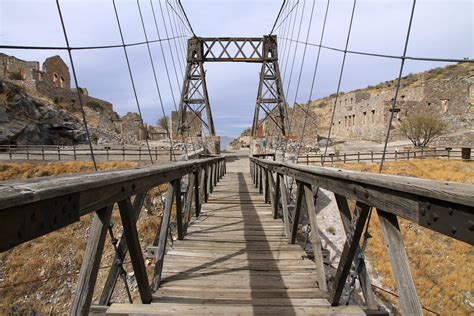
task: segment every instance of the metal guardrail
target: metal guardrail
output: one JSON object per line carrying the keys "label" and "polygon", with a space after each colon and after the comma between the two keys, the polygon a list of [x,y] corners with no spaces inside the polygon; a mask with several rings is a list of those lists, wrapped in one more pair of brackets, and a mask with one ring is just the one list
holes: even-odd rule
{"label": "metal guardrail", "polygon": [[[79,276],[77,289],[71,309],[71,315],[88,314],[113,207],[117,202],[119,209],[124,233],[117,245],[117,253],[124,255],[129,252],[139,291],[143,303],[150,303],[152,298],[136,225],[146,194],[149,190],[162,184],[169,183],[161,227],[154,242],[157,263],[155,267],[153,282],[153,288],[157,288],[160,283],[170,219],[173,206],[176,208],[178,239],[183,239],[191,216],[192,206],[194,204],[195,215],[199,216],[201,204],[206,202],[214,187],[226,171],[225,157],[214,157],[170,164],[149,166],[136,169],[105,171],[88,174],[78,174],[13,181],[0,182],[0,251],[3,252],[18,245],[57,230],[78,221],[82,216],[95,212]],[[119,274],[119,266],[112,265],[100,299],[100,305],[108,305]],[[182,192],[182,180],[187,177],[187,190]],[[114,263],[118,259],[117,254]]]}
{"label": "metal guardrail", "polygon": [[[291,243],[295,242],[299,219],[303,210],[307,211],[308,217],[312,232],[318,232],[315,204],[315,199],[320,188],[334,193],[347,237],[341,256],[329,299],[332,305],[338,305],[354,260],[361,260],[359,243],[363,233],[365,223],[372,208],[377,212],[387,246],[389,258],[397,286],[400,290],[400,303],[403,313],[407,315],[423,315],[422,310],[411,274],[398,221],[398,216],[413,222],[421,226],[473,245],[474,241],[474,185],[459,183],[428,180],[415,178],[350,171],[332,168],[310,167],[250,157],[250,169],[255,185],[264,196],[267,203],[271,203],[274,217],[282,216],[285,223],[285,231]],[[364,262],[357,267],[364,297],[369,308],[377,308]],[[326,280],[322,261],[321,238],[318,234],[310,234],[315,257],[318,280]],[[294,199],[289,193],[286,183],[289,178],[296,180],[296,190]],[[349,208],[348,198],[357,202],[352,213]],[[296,202],[293,206],[290,200]]]}

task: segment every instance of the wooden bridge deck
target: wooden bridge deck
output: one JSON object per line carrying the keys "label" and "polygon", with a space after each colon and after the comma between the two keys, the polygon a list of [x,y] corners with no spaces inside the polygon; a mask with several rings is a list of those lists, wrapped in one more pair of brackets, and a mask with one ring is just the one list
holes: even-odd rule
{"label": "wooden bridge deck", "polygon": [[273,219],[270,206],[264,203],[263,197],[254,186],[248,171],[248,158],[236,159],[227,163],[227,174],[214,189],[207,204],[203,204],[201,216],[192,223],[184,240],[175,242],[165,256],[162,282],[159,289],[153,296],[153,304],[113,304],[107,311],[107,315],[139,314],[240,315],[254,314],[259,315],[366,315],[358,306],[331,307],[327,299],[327,293],[319,289],[314,263],[308,259],[300,246],[289,244],[282,221]]}

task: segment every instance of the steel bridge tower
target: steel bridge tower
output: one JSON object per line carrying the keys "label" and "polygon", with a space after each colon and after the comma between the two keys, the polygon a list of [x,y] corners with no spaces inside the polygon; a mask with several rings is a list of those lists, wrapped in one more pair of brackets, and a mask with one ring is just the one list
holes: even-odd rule
{"label": "steel bridge tower", "polygon": [[[277,39],[275,35],[268,35],[260,38],[211,38],[193,37],[188,40],[187,59],[187,64],[181,96],[177,124],[177,135],[182,137],[199,136],[206,130],[210,138],[218,141],[215,130],[205,77],[204,62],[239,62],[258,63],[262,64],[252,127],[252,137],[266,137],[262,124],[270,118],[279,134],[274,136],[287,136],[288,130],[288,124],[287,105],[284,94],[278,61],[278,50]],[[264,115],[261,119],[260,115],[261,111]]]}

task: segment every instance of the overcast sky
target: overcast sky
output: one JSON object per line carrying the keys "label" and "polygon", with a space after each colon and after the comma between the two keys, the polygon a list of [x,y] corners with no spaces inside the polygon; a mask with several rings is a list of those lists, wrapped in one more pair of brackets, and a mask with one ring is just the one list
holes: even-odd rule
{"label": "overcast sky", "polygon": [[[474,0],[417,0],[412,30],[407,55],[421,57],[454,58],[474,58]],[[251,125],[257,90],[260,65],[240,63],[206,63],[209,96],[218,135],[237,136],[245,128]],[[282,2],[275,0],[181,0],[196,34],[200,36],[261,36],[269,33]],[[358,0],[349,45],[351,50],[398,55],[402,54],[412,1],[408,0]],[[55,0],[0,0],[0,45],[65,46]],[[73,56],[80,86],[86,87],[91,95],[112,102],[119,115],[137,109],[122,47],[110,49],[73,51]],[[113,45],[121,42],[111,0],[61,0],[61,5],[71,46]],[[348,91],[396,78],[400,66],[400,60],[348,55],[342,82],[342,91]],[[142,45],[127,48],[145,122],[154,123],[161,113],[146,46]],[[344,48],[353,0],[331,0],[323,45]],[[342,53],[322,49],[313,98],[325,96],[335,91],[342,59]],[[117,7],[126,43],[143,41],[144,37],[137,6],[136,0],[117,0]],[[291,63],[296,46],[279,41],[282,73],[286,68],[284,88],[290,105],[295,99],[295,90],[304,45],[298,45],[292,77],[290,82]],[[184,68],[184,49],[186,44],[184,40],[162,42],[169,68],[176,100],[179,100],[178,84],[181,85]],[[281,37],[297,17],[293,38],[297,38],[299,18],[304,13],[299,40],[305,41],[313,0],[300,0],[293,13],[276,32]],[[175,108],[166,75],[160,45],[154,42],[151,47],[166,112]],[[317,51],[316,47],[308,46],[297,102],[308,101]],[[0,51],[22,59],[43,61],[49,56],[59,54],[69,64],[67,52],[50,50],[14,50],[0,49]],[[316,0],[309,40],[318,44],[327,0]],[[149,0],[140,0],[149,39],[156,39],[157,35]],[[421,71],[446,64],[437,62],[407,61],[404,74]],[[161,3],[170,38],[178,21],[164,0]],[[161,38],[166,37],[158,0],[153,0]],[[176,57],[176,75],[174,71],[168,44]],[[167,9],[171,12],[171,30]],[[174,6],[176,0],[167,0]]]}

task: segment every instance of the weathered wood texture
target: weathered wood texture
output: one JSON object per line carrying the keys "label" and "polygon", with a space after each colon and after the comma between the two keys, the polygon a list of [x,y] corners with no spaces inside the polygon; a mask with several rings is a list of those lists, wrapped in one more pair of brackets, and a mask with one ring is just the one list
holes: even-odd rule
{"label": "weathered wood texture", "polygon": [[250,158],[252,162],[256,164],[258,169],[265,168],[269,170],[330,191],[350,199],[355,199],[363,203],[404,218],[430,229],[470,244],[474,244],[474,235],[472,231],[472,222],[474,218],[474,185],[462,183],[429,180],[416,178],[368,173],[322,167],[310,167],[293,164],[275,162],[256,158]]}
{"label": "weathered wood texture", "polygon": [[89,237],[80,272],[76,291],[71,308],[71,315],[87,315],[91,304],[93,292],[95,285],[102,256],[105,240],[113,206],[111,205],[96,212],[93,219]]}
{"label": "weathered wood texture", "polygon": [[223,157],[217,157],[176,163],[135,169],[99,172],[90,174],[78,174],[13,181],[5,181],[0,184],[0,234],[0,251],[5,251],[17,245],[66,226],[77,221],[84,215],[115,203],[162,184],[182,177],[197,170],[204,168],[223,160]]}
{"label": "weathered wood texture", "polygon": [[163,265],[160,287],[153,295],[153,303],[148,307],[141,305],[113,304],[107,313],[112,315],[131,314],[149,314],[160,313],[178,315],[188,314],[211,315],[245,315],[249,314],[276,315],[306,315],[323,314],[327,315],[364,314],[358,306],[332,308],[327,299],[327,292],[318,288],[321,276],[315,273],[314,263],[307,258],[300,245],[290,243],[285,234],[284,224],[279,220],[274,220],[271,206],[265,203],[263,196],[259,195],[259,188],[255,188],[248,172],[243,173],[248,163],[248,159],[240,159],[227,164],[228,172],[215,188],[207,204],[203,204],[200,217],[192,219],[183,240],[179,240],[174,243],[173,248],[168,250]]}

